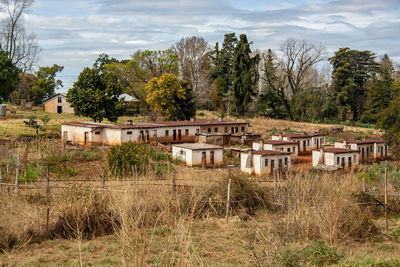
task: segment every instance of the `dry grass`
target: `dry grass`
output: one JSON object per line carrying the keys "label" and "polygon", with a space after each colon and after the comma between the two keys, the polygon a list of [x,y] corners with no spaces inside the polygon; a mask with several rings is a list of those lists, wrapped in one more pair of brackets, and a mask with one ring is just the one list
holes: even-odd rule
{"label": "dry grass", "polygon": [[[0,237],[12,237],[12,242],[2,239],[5,254],[0,258],[5,264],[16,265],[27,263],[33,265],[48,265],[65,262],[72,266],[77,264],[145,266],[176,265],[253,265],[282,264],[288,260],[282,253],[288,247],[302,247],[316,239],[325,241],[329,244],[345,248],[345,244],[358,244],[362,241],[372,245],[374,241],[367,241],[382,237],[369,210],[359,208],[353,195],[360,189],[354,174],[347,174],[338,176],[328,175],[320,176],[303,172],[290,178],[276,189],[259,187],[253,182],[244,182],[244,177],[238,176],[232,184],[232,198],[234,202],[230,220],[225,223],[224,214],[226,187],[225,176],[219,178],[221,184],[206,188],[179,190],[176,195],[171,195],[169,189],[164,187],[132,186],[122,191],[110,191],[102,192],[84,189],[74,186],[52,195],[50,199],[39,195],[32,197],[15,196],[4,193],[0,194],[1,205],[6,208],[1,210]],[[49,225],[50,233],[45,234],[46,214],[47,207],[52,208]],[[59,239],[52,241],[44,241],[49,235],[55,238],[68,237],[70,241]],[[47,258],[49,247],[56,245],[55,252]],[[346,262],[353,262],[357,260],[352,253]],[[371,250],[379,252],[374,245]],[[70,256],[61,255],[66,252]]]}

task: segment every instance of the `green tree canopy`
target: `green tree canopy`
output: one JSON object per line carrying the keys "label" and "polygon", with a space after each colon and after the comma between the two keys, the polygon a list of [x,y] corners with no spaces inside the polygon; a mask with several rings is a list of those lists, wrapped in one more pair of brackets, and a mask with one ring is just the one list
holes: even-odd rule
{"label": "green tree canopy", "polygon": [[122,115],[125,109],[124,99],[118,99],[123,92],[123,88],[115,74],[108,72],[103,72],[95,68],[85,68],[80,74],[77,81],[74,84],[72,88],[68,91],[67,98],[74,110],[76,115],[90,117],[96,122],[100,122],[105,118],[113,122],[117,121],[118,117]]}
{"label": "green tree canopy", "polygon": [[140,50],[136,51],[130,60],[122,61],[118,63],[113,62],[105,64],[105,69],[115,74],[125,89],[125,92],[132,95],[136,98],[146,104],[146,97],[147,93],[146,88],[147,83],[154,77],[159,77],[163,74],[170,73],[178,75],[178,66],[177,55],[170,49],[165,50],[160,50],[154,51],[148,50],[142,51]]}
{"label": "green tree canopy", "polygon": [[239,115],[244,115],[248,109],[249,105],[252,101],[252,99],[256,94],[254,87],[257,81],[257,65],[259,61],[259,55],[254,56],[256,57],[251,57],[251,52],[250,45],[245,34],[240,35],[240,40],[235,48],[233,63],[233,93],[235,101],[236,110]]}
{"label": "green tree canopy", "polygon": [[333,67],[332,78],[333,76],[332,86],[333,96],[337,105],[338,105],[340,115],[342,120],[348,119],[348,113],[351,112],[353,120],[358,121],[364,109],[366,101],[366,85],[372,74],[376,69],[377,65],[375,61],[375,55],[370,51],[363,51],[353,50],[347,47],[345,48],[341,48],[336,52],[334,56],[329,59],[331,64]]}
{"label": "green tree canopy", "polygon": [[0,97],[4,100],[9,99],[10,94],[17,88],[19,79],[18,80],[18,75],[20,71],[12,61],[7,55],[7,53],[1,50],[0,51]]}
{"label": "green tree canopy", "polygon": [[55,95],[55,91],[61,87],[63,88],[62,81],[56,78],[57,73],[61,72],[65,67],[55,64],[49,67],[45,66],[46,67],[40,67],[36,73],[37,79],[37,86],[32,89],[36,92],[33,99],[35,103],[39,103],[43,98],[47,98],[51,97]]}

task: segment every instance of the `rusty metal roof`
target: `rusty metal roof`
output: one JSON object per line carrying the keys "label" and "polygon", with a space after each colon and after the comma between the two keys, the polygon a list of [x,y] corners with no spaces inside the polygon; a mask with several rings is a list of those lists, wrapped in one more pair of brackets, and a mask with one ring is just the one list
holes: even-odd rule
{"label": "rusty metal roof", "polygon": [[291,153],[290,152],[286,152],[271,150],[259,150],[257,151],[253,151],[253,154],[262,155],[291,155]]}
{"label": "rusty metal roof", "polygon": [[[292,141],[275,140],[264,140],[263,142],[264,144],[281,145],[289,145],[298,144],[298,142]],[[262,142],[257,142],[260,143]]]}
{"label": "rusty metal roof", "polygon": [[[363,140],[347,140],[347,143],[350,144],[369,144],[380,143],[384,143],[386,142],[382,139],[365,139]],[[339,141],[337,142],[343,143],[343,141]]]}
{"label": "rusty metal roof", "polygon": [[74,122],[62,123],[62,125],[66,125],[82,127],[108,128],[119,129],[130,129],[153,128],[171,127],[192,126],[206,126],[229,125],[247,125],[249,122],[233,121],[206,120],[196,120],[194,121],[175,121],[153,122],[141,122],[130,124],[108,124],[104,123],[84,122]]}
{"label": "rusty metal roof", "polygon": [[218,146],[209,144],[199,143],[186,143],[182,144],[177,144],[172,146],[188,149],[195,150],[201,150],[216,149],[220,149],[224,148],[222,146]]}
{"label": "rusty metal roof", "polygon": [[324,151],[326,153],[356,153],[360,152],[358,150],[354,150],[342,148],[325,148]]}
{"label": "rusty metal roof", "polygon": [[319,133],[291,133],[289,134],[283,134],[284,137],[297,138],[308,138],[320,136],[326,136],[325,134]]}

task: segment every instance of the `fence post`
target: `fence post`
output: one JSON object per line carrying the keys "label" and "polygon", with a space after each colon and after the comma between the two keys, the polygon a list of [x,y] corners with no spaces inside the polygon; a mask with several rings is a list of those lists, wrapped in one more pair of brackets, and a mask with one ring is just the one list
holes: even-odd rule
{"label": "fence post", "polygon": [[231,183],[231,179],[229,176],[228,187],[227,196],[226,211],[226,221],[228,221],[230,206],[230,199]]}
{"label": "fence post", "polygon": [[16,171],[15,180],[15,193],[18,193],[18,180],[20,160],[18,155],[17,157]]}
{"label": "fence post", "polygon": [[176,178],[175,171],[172,176],[172,191],[171,191],[174,196],[176,192]]}
{"label": "fence post", "polygon": [[102,188],[105,189],[105,169],[103,169],[102,176]]}
{"label": "fence post", "polygon": [[363,190],[362,188],[364,194],[365,192],[366,194],[366,184],[365,177],[363,177]]}
{"label": "fence post", "polygon": [[388,196],[387,192],[388,194],[387,185],[387,168],[385,168],[384,186],[385,196],[384,202],[385,210],[385,227],[387,233],[388,231],[388,219],[387,208]]}
{"label": "fence post", "polygon": [[49,213],[50,209],[48,206],[47,210],[46,219],[46,234],[50,233],[49,232],[49,218],[50,214]]}

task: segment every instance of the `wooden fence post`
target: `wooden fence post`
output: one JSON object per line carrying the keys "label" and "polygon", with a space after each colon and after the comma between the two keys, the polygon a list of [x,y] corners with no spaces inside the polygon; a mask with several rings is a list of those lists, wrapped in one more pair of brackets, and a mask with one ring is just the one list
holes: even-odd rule
{"label": "wooden fence post", "polygon": [[102,188],[105,189],[105,169],[103,169],[102,176]]}
{"label": "wooden fence post", "polygon": [[50,233],[49,232],[49,218],[50,214],[49,213],[50,209],[48,206],[47,210],[46,219],[46,234]]}
{"label": "wooden fence post", "polygon": [[366,184],[365,177],[363,177],[363,189],[362,187],[363,193],[366,193]]}
{"label": "wooden fence post", "polygon": [[18,155],[17,157],[16,155],[17,159],[16,169],[15,180],[15,193],[18,193],[18,180],[20,160]]}
{"label": "wooden fence post", "polygon": [[172,176],[172,195],[175,195],[176,191],[176,178],[175,171]]}
{"label": "wooden fence post", "polygon": [[230,199],[231,183],[231,178],[229,178],[228,185],[227,197],[226,210],[226,221],[228,221],[229,214],[230,208]]}
{"label": "wooden fence post", "polygon": [[386,233],[388,233],[388,217],[387,210],[388,212],[387,205],[388,200],[387,179],[387,168],[385,168],[384,186],[385,196],[384,202],[385,210],[385,225]]}

